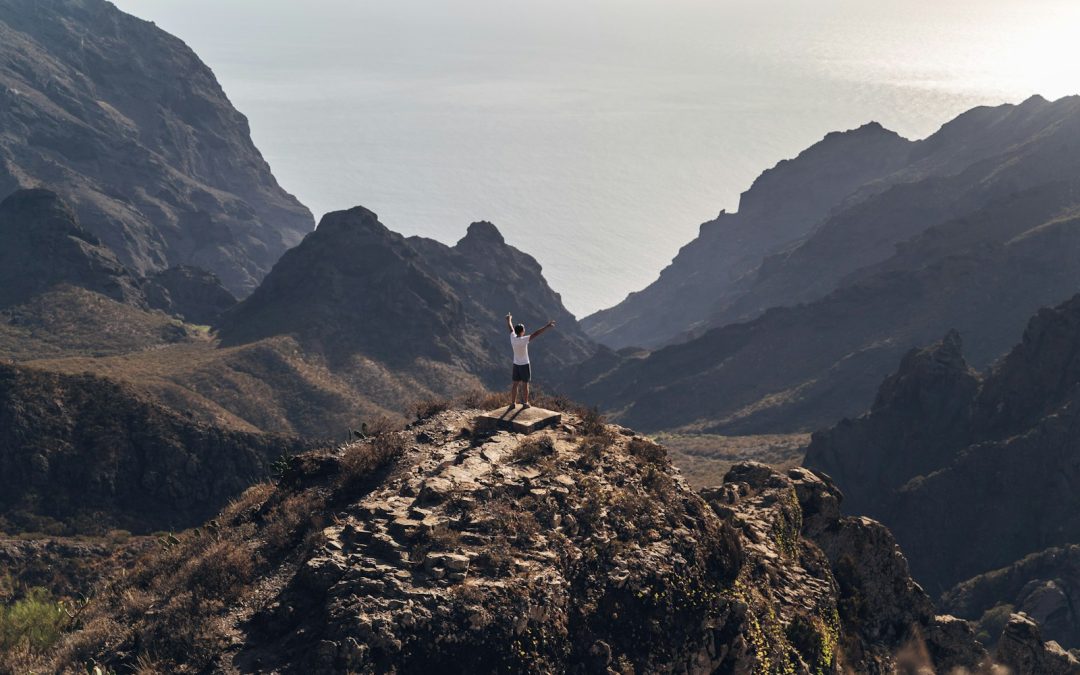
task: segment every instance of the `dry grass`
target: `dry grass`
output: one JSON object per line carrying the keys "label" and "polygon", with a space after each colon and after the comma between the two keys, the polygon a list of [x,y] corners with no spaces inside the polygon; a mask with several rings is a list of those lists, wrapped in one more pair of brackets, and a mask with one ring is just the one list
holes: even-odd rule
{"label": "dry grass", "polygon": [[[178,664],[184,664],[185,672],[214,670],[214,659],[230,644],[237,629],[239,607],[255,612],[263,595],[255,593],[256,580],[274,578],[278,571],[296,564],[308,545],[314,545],[332,508],[327,502],[344,491],[357,491],[378,482],[378,473],[391,464],[405,447],[400,434],[388,433],[366,442],[352,444],[339,453],[323,451],[307,453],[294,458],[299,475],[287,485],[260,484],[250,488],[224,508],[219,517],[203,527],[179,535],[162,537],[159,549],[145,556],[90,602],[80,620],[80,629],[64,638],[49,659],[40,659],[32,666],[38,671],[85,671],[86,664],[100,664],[105,672],[178,672]],[[432,545],[450,545],[450,533]],[[281,573],[282,583],[291,576]]]}
{"label": "dry grass", "polygon": [[736,463],[746,461],[758,461],[780,469],[785,469],[801,464],[809,438],[809,434],[796,434],[741,436],[726,436],[707,434],[659,434],[654,439],[667,448],[671,460],[681,471],[690,484],[697,488],[721,484],[728,470]]}
{"label": "dry grass", "polygon": [[555,452],[555,447],[554,440],[547,435],[525,437],[511,453],[511,461],[519,463],[534,463],[546,457],[552,456]]}
{"label": "dry grass", "polygon": [[661,464],[667,460],[667,453],[664,447],[647,439],[639,437],[634,437],[627,443],[627,449],[630,454],[646,462],[654,464]]}

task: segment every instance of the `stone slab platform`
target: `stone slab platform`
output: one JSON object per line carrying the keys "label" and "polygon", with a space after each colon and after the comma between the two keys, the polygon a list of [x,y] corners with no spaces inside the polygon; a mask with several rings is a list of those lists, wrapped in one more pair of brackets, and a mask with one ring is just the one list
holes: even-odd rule
{"label": "stone slab platform", "polygon": [[505,407],[483,413],[477,416],[475,423],[476,431],[482,432],[486,431],[505,430],[523,434],[528,434],[539,429],[555,426],[561,422],[561,413],[535,407],[524,408],[518,405],[512,408]]}

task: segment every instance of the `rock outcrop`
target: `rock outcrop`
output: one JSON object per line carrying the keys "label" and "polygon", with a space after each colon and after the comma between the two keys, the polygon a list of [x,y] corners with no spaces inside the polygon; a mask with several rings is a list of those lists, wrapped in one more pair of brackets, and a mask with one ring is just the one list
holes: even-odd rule
{"label": "rock outcrop", "polygon": [[53,192],[38,189],[17,191],[0,202],[0,309],[22,304],[60,284],[67,284],[96,292],[120,302],[145,307],[145,300],[136,280],[119,262],[113,253],[79,225],[73,212]]}
{"label": "rock outcrop", "polygon": [[562,426],[525,436],[506,432],[475,434],[470,423],[478,411],[448,410],[406,428],[335,449],[292,457],[275,486],[257,486],[230,505],[201,536],[181,535],[169,547],[102,593],[84,613],[83,629],[62,641],[50,666],[89,662],[116,669],[151,658],[158,669],[306,672],[624,672],[831,673],[963,668],[975,673],[989,664],[968,623],[934,613],[932,602],[910,577],[903,557],[885,527],[866,519],[840,517],[840,494],[826,479],[800,468],[783,475],[759,464],[737,465],[722,485],[695,495],[668,463],[664,449],[624,428],[598,424],[594,416],[565,412]]}
{"label": "rock outcrop", "polygon": [[[1080,540],[1080,476],[1076,472],[1080,423],[1080,300],[1079,296],[1055,308],[1040,310],[1031,320],[1021,343],[983,376],[975,376],[965,365],[953,340],[905,358],[900,371],[886,382],[872,412],[813,437],[804,465],[831,474],[842,489],[849,489],[851,512],[873,514],[891,529],[909,557],[915,576],[936,594],[967,578],[1009,565],[1029,554]],[[1000,600],[1012,602],[1008,592]]]}
{"label": "rock outcrop", "polygon": [[182,263],[213,270],[233,293],[243,295],[251,291],[285,250],[297,243],[315,225],[309,211],[279,186],[251,140],[247,119],[234,109],[209,68],[182,42],[150,23],[125,14],[105,0],[3,0],[0,4],[0,196],[20,188],[49,187],[71,204],[85,227],[103,241],[134,274],[144,275]]}
{"label": "rock outcrop", "polygon": [[996,656],[997,661],[1017,673],[1047,675],[1075,675],[1080,672],[1080,659],[1064,650],[1056,642],[1043,643],[1038,625],[1024,614],[1012,614],[999,641]]}
{"label": "rock outcrop", "polygon": [[63,533],[100,533],[113,527],[140,532],[195,526],[218,511],[228,500],[268,474],[271,462],[282,453],[302,449],[304,444],[280,437],[227,431],[194,422],[179,413],[141,399],[125,386],[89,375],[64,375],[0,364],[0,524],[9,530]]}
{"label": "rock outcrop", "polygon": [[979,632],[985,640],[995,639],[1001,630],[1001,625],[1013,612],[1022,613],[1039,624],[1042,635],[1066,648],[1080,648],[1080,545],[1072,544],[1031,554],[1006,567],[981,574],[959,584],[943,595],[942,604],[946,610],[977,623]]}
{"label": "rock outcrop", "polygon": [[316,231],[284,256],[256,292],[223,317],[219,331],[225,345],[242,344],[277,335],[293,335],[310,351],[325,355],[340,366],[360,355],[399,369],[431,362],[477,375],[490,384],[503,385],[508,378],[505,312],[516,311],[515,319],[537,328],[550,318],[559,321],[558,328],[533,345],[540,362],[555,367],[571,364],[588,356],[592,347],[554,292],[548,287],[535,260],[505,243],[495,227],[487,223],[476,223],[454,248],[421,238],[407,239],[383,226],[374,213],[361,207],[325,215]]}

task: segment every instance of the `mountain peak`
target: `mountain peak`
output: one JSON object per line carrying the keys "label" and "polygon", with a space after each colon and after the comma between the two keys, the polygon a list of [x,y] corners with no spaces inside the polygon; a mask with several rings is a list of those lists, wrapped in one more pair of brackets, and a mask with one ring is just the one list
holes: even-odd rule
{"label": "mountain peak", "polygon": [[465,237],[458,242],[458,246],[464,243],[472,243],[487,242],[499,244],[504,244],[505,240],[495,225],[487,221],[478,221],[470,224]]}

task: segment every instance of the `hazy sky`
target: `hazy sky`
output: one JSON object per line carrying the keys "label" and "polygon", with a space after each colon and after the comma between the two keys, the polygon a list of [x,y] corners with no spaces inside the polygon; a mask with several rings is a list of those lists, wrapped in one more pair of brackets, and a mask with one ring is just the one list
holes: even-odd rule
{"label": "hazy sky", "polygon": [[830,130],[852,128],[872,119],[909,137],[922,137],[973,105],[1020,101],[1037,92],[1051,99],[1080,91],[1080,3],[1073,0],[536,0],[118,0],[117,5],[183,38],[214,69],[234,104],[250,118],[254,137],[282,184],[317,213],[364,204],[394,230],[455,242],[472,220],[493,220],[510,242],[537,257],[571,310],[581,315],[612,304],[651,281],[704,220],[737,207],[738,196],[762,170],[818,140]]}

